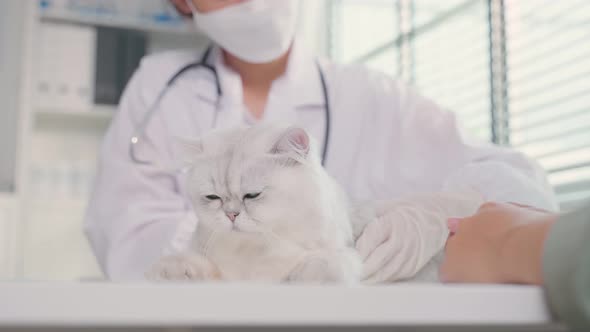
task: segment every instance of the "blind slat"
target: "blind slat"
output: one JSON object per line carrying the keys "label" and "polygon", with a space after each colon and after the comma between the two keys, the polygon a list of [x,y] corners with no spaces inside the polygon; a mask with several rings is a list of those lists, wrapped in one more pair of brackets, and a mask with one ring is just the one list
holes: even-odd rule
{"label": "blind slat", "polygon": [[[584,116],[589,113],[589,109],[587,107],[580,109],[563,113],[549,112],[545,113],[539,112],[540,114],[538,116],[532,117],[524,121],[516,122],[523,124],[517,125],[512,121],[510,128],[512,132],[524,131],[528,129],[533,129],[545,126],[551,126],[556,124],[557,122],[570,119]],[[532,116],[537,115],[533,113]]]}
{"label": "blind slat", "polygon": [[[538,10],[539,6],[543,6],[543,8],[553,10],[550,8],[558,4],[553,0],[538,0],[534,1],[520,1],[516,7],[517,10],[507,10],[505,14],[505,21],[510,22],[516,19],[521,20],[528,18],[534,15]],[[512,4],[509,1],[507,4],[508,5]],[[512,9],[514,8],[508,7],[508,9]],[[526,10],[523,13],[522,10]],[[523,6],[530,5],[527,7]]]}
{"label": "blind slat", "polygon": [[519,142],[514,142],[515,145],[520,147],[521,146],[529,145],[529,144],[545,142],[557,139],[580,133],[585,133],[590,132],[590,124],[582,123],[580,128],[573,129],[566,132],[549,135],[542,136],[532,139],[524,139]]}
{"label": "blind slat", "polygon": [[[549,6],[542,6],[544,7],[535,6],[532,11],[523,15],[518,15],[519,11],[519,7],[522,3],[531,1],[521,0],[520,3],[513,3],[514,7],[508,7],[507,13],[517,13],[514,16],[507,14],[505,20],[506,27],[509,32],[513,30],[512,25],[519,25],[526,24],[533,14],[537,13],[542,10],[553,13],[554,17],[567,17],[572,12],[572,8],[578,8],[583,7],[589,3],[585,0],[581,0],[572,6],[568,6],[557,12]],[[548,40],[554,39],[565,30],[567,31],[570,28],[566,27],[555,26],[550,35],[543,35],[542,37],[529,40],[523,39],[535,34],[530,32],[528,34],[517,37],[512,37],[507,40],[507,45],[515,51],[529,49],[530,47],[538,45]],[[564,1],[549,1],[554,5],[562,5]],[[517,44],[521,40],[528,41],[523,44]]]}
{"label": "blind slat", "polygon": [[486,84],[489,79],[489,74],[484,71],[479,71],[482,73],[472,73],[467,79],[454,81],[441,86],[440,82],[433,79],[425,82],[421,81],[416,84],[421,88],[426,89],[432,87],[430,93],[436,94],[440,91],[452,91],[455,96],[461,96],[461,92],[464,92],[470,95],[475,93],[470,88],[477,88],[479,93],[484,95],[489,93],[489,86]]}
{"label": "blind slat", "polygon": [[565,38],[555,39],[558,41],[557,45],[546,41],[548,39],[544,38],[545,42],[540,44],[538,43],[531,45],[531,48],[527,48],[527,51],[519,54],[517,50],[508,48],[511,54],[518,54],[518,56],[513,56],[510,61],[510,65],[515,67],[533,64],[541,59],[545,59],[557,55],[573,45],[580,44],[587,40],[589,35],[587,31],[581,30],[582,33],[569,34],[574,37],[570,40],[564,40]]}
{"label": "blind slat", "polygon": [[578,72],[575,76],[569,77],[561,78],[555,81],[546,82],[542,80],[543,85],[540,86],[525,92],[521,92],[516,95],[511,96],[511,99],[516,101],[528,98],[532,98],[540,95],[545,94],[550,91],[559,89],[563,89],[568,86],[579,81],[583,82],[587,82],[588,78],[590,75],[590,68],[588,68],[582,72]]}
{"label": "blind slat", "polygon": [[549,175],[549,179],[550,183],[554,185],[557,192],[570,192],[578,190],[581,188],[584,188],[588,181],[590,181],[590,167],[585,168],[581,168],[573,169],[568,171],[560,172],[555,172]]}
{"label": "blind slat", "polygon": [[420,79],[424,80],[432,82],[437,82],[440,84],[450,77],[456,78],[462,75],[469,75],[478,70],[487,72],[489,64],[484,57],[484,59],[475,59],[474,61],[470,62],[463,61],[460,66],[450,67],[445,67],[448,65],[445,63],[440,63],[437,69],[426,70],[417,66],[416,73],[419,78],[423,76],[428,79],[422,78]]}
{"label": "blind slat", "polygon": [[[488,44],[474,40],[468,41],[467,39],[464,44],[455,46],[459,49],[466,49],[465,51],[457,54],[441,54],[435,59],[428,59],[428,57],[423,57],[429,62],[425,62],[415,67],[416,73],[429,73],[442,71],[440,65],[444,65],[446,70],[453,69],[456,65],[459,69],[464,66],[466,61],[477,61],[478,65],[482,63],[481,56],[487,54],[488,50]],[[482,36],[485,36],[483,32],[478,36],[480,40]],[[421,57],[417,57],[418,61]],[[419,47],[421,46],[417,45],[415,46]]]}
{"label": "blind slat", "polygon": [[532,156],[538,160],[541,160],[545,158],[549,158],[558,155],[571,152],[573,151],[580,150],[589,146],[590,144],[590,137],[588,140],[584,141],[578,142],[578,144],[572,144],[564,145],[568,147],[564,147],[566,148],[560,147],[556,149],[546,149],[542,153]]}
{"label": "blind slat", "polygon": [[540,103],[538,100],[532,100],[532,104],[526,105],[520,105],[517,103],[512,103],[511,106],[512,113],[511,114],[511,118],[517,118],[521,116],[527,116],[532,113],[538,112],[541,110],[549,109],[553,110],[558,109],[562,110],[564,105],[575,103],[576,107],[580,107],[576,105],[587,105],[585,101],[590,100],[590,87],[588,87],[580,90],[561,95],[562,94],[551,94],[550,97],[553,98],[548,101],[543,99]]}
{"label": "blind slat", "polygon": [[571,169],[590,166],[590,147],[586,147],[581,149],[573,150],[554,155],[555,156],[538,159],[546,170],[551,173],[558,172]]}
{"label": "blind slat", "polygon": [[590,140],[590,132],[584,131],[579,132],[568,135],[564,135],[558,138],[551,141],[535,143],[517,147],[523,152],[534,157],[543,156],[541,155],[547,154],[556,153],[560,151],[575,147],[579,148],[587,145]]}
{"label": "blind slat", "polygon": [[519,76],[515,75],[510,79],[509,84],[516,84],[523,83],[529,80],[536,80],[543,79],[544,77],[557,73],[562,75],[564,68],[571,70],[579,68],[580,63],[590,58],[590,52],[580,52],[572,57],[561,61],[557,63],[551,63],[549,67],[545,66],[539,66],[539,68],[533,66],[534,70],[530,70],[524,75]]}

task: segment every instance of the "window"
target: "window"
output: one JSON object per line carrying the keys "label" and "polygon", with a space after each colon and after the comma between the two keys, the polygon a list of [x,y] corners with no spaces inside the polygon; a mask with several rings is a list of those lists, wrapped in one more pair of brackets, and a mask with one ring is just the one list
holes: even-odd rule
{"label": "window", "polygon": [[445,13],[452,16],[437,23],[436,27],[429,29],[418,35],[412,41],[414,52],[414,85],[419,89],[421,93],[431,98],[444,108],[455,111],[465,127],[472,134],[484,139],[491,139],[490,119],[490,69],[487,15],[486,1],[470,1],[466,5],[457,1],[436,2],[432,1],[416,1],[415,6],[415,16],[417,21],[426,23]]}
{"label": "window", "polygon": [[[391,0],[333,0],[330,11],[333,33],[331,40],[331,54],[338,62],[351,62],[379,46],[390,41],[398,35],[397,12]],[[390,72],[391,67],[384,66],[380,68]]]}
{"label": "window", "polygon": [[510,145],[537,159],[547,171],[563,208],[567,209],[584,199],[590,198],[590,41],[590,2],[583,0],[551,1],[547,0],[449,0],[443,1],[421,0],[332,0],[330,13],[331,31],[329,52],[336,61],[363,63],[392,75],[415,87],[424,95],[434,100],[443,107],[455,112],[466,130],[478,137],[503,145]]}
{"label": "window", "polygon": [[545,1],[541,7],[538,0],[520,0],[506,2],[506,31],[508,103],[510,114],[510,141],[512,145],[537,159],[549,173],[550,181],[554,186],[562,205],[566,207],[582,199],[590,197],[590,1]]}

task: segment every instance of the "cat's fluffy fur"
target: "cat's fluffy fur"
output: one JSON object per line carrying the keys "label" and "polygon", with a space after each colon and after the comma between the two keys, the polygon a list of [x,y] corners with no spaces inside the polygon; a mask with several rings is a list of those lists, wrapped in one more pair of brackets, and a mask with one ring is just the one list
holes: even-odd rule
{"label": "cat's fluffy fur", "polygon": [[184,253],[162,258],[147,275],[152,279],[233,280],[312,282],[348,282],[359,281],[361,266],[360,258],[354,249],[353,233],[345,195],[334,181],[322,168],[315,145],[303,129],[268,126],[255,126],[211,133],[198,141],[182,144],[188,167],[188,188],[199,222],[191,247]]}

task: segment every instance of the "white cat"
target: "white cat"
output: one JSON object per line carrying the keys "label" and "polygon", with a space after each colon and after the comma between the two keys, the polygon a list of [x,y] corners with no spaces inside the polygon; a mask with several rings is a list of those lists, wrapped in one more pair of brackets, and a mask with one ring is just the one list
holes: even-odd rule
{"label": "white cat", "polygon": [[148,273],[148,278],[159,280],[207,280],[293,282],[354,282],[359,280],[361,271],[360,257],[354,248],[353,232],[345,194],[322,167],[315,146],[303,129],[268,126],[257,126],[213,133],[185,146],[183,153],[189,157],[188,189],[199,223],[190,248],[183,253],[162,258]]}

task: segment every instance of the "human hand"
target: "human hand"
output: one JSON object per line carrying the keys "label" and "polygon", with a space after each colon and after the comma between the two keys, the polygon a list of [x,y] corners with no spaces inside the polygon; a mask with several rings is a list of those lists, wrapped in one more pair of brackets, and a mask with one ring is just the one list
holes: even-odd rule
{"label": "human hand", "polygon": [[514,204],[486,203],[480,207],[475,215],[462,219],[450,219],[448,225],[452,235],[447,242],[445,249],[445,257],[440,270],[440,276],[443,281],[450,282],[495,283],[528,283],[537,284],[541,283],[541,265],[543,244],[550,227],[557,217],[554,213],[526,206]]}
{"label": "human hand", "polygon": [[408,279],[413,277],[443,248],[449,234],[446,224],[447,218],[455,216],[468,216],[473,214],[482,202],[482,198],[472,194],[460,194],[440,193],[438,194],[426,194],[409,197],[403,200],[390,200],[377,202],[374,206],[374,219],[362,231],[356,243],[356,247],[363,260],[363,280],[370,283]]}

